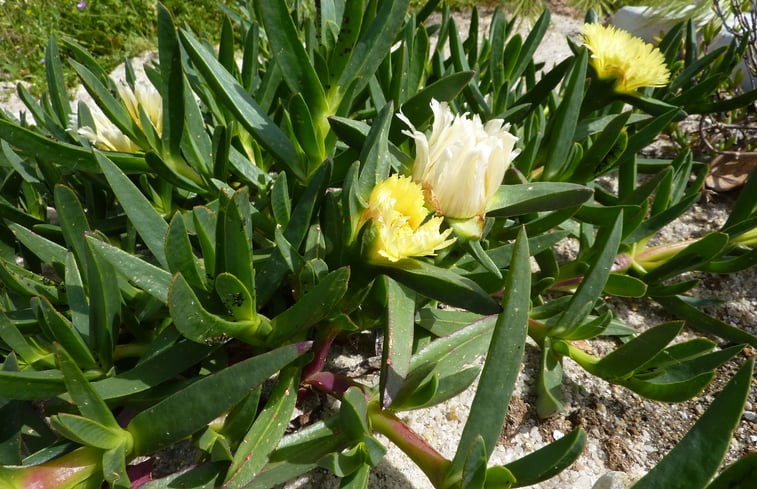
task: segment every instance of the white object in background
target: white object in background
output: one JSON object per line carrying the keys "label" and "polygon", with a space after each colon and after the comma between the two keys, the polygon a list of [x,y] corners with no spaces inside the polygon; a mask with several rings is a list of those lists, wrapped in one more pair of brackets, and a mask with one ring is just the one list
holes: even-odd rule
{"label": "white object in background", "polygon": [[[611,24],[625,30],[650,42],[656,37],[666,32],[683,18],[659,18],[650,7],[638,6],[626,6],[618,10],[611,19]],[[750,74],[743,59],[736,68],[745,75],[740,87],[745,91],[757,88],[757,79]],[[720,46],[729,44],[733,38],[732,34],[728,33],[725,29],[721,29],[711,45],[711,50]],[[715,16],[714,12],[710,15]]]}

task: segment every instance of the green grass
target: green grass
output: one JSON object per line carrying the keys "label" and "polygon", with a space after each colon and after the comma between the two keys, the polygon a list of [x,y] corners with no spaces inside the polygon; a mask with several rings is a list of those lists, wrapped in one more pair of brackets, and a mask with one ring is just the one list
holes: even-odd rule
{"label": "green grass", "polygon": [[[66,37],[74,39],[87,48],[108,71],[127,59],[157,47],[155,4],[154,0],[5,0],[0,6],[0,80],[30,82],[33,92],[40,92],[44,86],[44,52],[49,36]],[[187,24],[196,32],[211,39],[218,35],[222,14],[216,3],[229,3],[213,0],[162,0],[174,15],[177,25]],[[69,74],[68,82],[73,82],[73,75]]]}

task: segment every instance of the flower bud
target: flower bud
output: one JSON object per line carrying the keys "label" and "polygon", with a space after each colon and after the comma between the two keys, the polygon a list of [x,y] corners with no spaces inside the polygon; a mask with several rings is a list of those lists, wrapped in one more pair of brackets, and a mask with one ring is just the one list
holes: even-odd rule
{"label": "flower bud", "polygon": [[433,125],[430,137],[417,130],[405,116],[399,115],[412,130],[403,132],[414,139],[416,144],[416,155],[412,174],[413,180],[422,186],[426,200],[439,215],[460,220],[483,216],[490,200],[501,184],[506,170],[517,153],[512,150],[517,139],[508,131],[509,127],[500,119],[494,119],[483,124],[477,114],[468,119],[467,114],[455,116],[446,104],[432,99],[431,106],[434,116]]}

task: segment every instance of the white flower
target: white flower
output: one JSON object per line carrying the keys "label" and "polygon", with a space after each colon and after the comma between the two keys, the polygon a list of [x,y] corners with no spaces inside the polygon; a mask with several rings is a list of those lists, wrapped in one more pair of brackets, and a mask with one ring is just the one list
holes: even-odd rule
{"label": "white flower", "polygon": [[77,132],[86,138],[98,148],[109,151],[134,153],[142,150],[133,142],[106,116],[97,107],[90,112],[95,124],[95,129],[86,126],[80,127]]}
{"label": "white flower", "polygon": [[490,200],[501,184],[506,170],[517,153],[512,150],[517,139],[508,131],[509,127],[500,119],[494,119],[483,124],[477,114],[470,118],[466,114],[455,116],[446,104],[432,99],[431,106],[434,118],[430,137],[417,130],[403,114],[398,115],[412,130],[403,132],[414,138],[416,145],[416,155],[411,178],[423,187],[427,202],[440,214],[453,219],[466,219],[483,216]]}
{"label": "white flower", "polygon": [[130,86],[124,83],[117,83],[118,92],[126,107],[132,119],[136,123],[144,130],[139,114],[139,106],[144,112],[159,136],[162,134],[162,99],[158,91],[149,83],[139,81],[135,83],[133,92]]}
{"label": "white flower", "polygon": [[[158,136],[162,135],[162,99],[158,91],[150,84],[143,82],[137,82],[133,91],[129,85],[122,82],[117,84],[118,93],[126,108],[130,117],[140,128],[144,129],[139,113],[141,107]],[[87,126],[79,128],[77,132],[99,148],[110,151],[134,153],[143,150],[126,136],[97,106],[91,112],[96,128],[91,128]]]}

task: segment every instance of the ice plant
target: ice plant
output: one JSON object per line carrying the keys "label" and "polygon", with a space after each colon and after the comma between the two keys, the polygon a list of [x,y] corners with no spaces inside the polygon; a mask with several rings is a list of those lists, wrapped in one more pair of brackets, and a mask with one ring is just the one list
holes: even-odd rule
{"label": "ice plant", "polygon": [[412,175],[414,181],[422,186],[426,200],[438,214],[455,219],[468,219],[483,216],[490,200],[502,182],[505,172],[516,154],[513,150],[517,138],[508,131],[509,126],[500,119],[492,119],[484,124],[478,115],[455,115],[446,103],[432,99],[431,106],[434,118],[430,137],[416,129],[405,116],[400,115],[411,130],[404,132],[415,140],[416,152]]}
{"label": "ice plant", "polygon": [[658,87],[666,85],[670,75],[663,56],[660,50],[625,31],[611,26],[603,26],[597,23],[585,23],[582,29],[581,36],[584,44],[591,52],[591,64],[601,80],[615,80],[614,88],[617,93],[632,93],[636,90],[643,87]]}
{"label": "ice plant", "polygon": [[58,458],[38,465],[28,466],[0,466],[0,486],[4,489],[63,489],[77,487],[81,487],[88,479],[97,477],[102,471],[102,458],[101,451],[90,447],[81,447]]}
{"label": "ice plant", "polygon": [[[140,107],[158,135],[162,135],[162,100],[160,95],[154,87],[146,83],[137,83],[133,89],[124,83],[117,83],[118,92],[131,118],[141,129],[145,130],[140,115]],[[133,153],[143,149],[122,132],[100,109],[96,108],[91,111],[96,127],[92,128],[85,126],[78,129],[78,133],[103,150]]]}
{"label": "ice plant", "polygon": [[144,82],[136,82],[133,90],[128,84],[118,82],[117,86],[118,92],[126,107],[132,119],[144,130],[144,128],[139,113],[139,109],[141,108],[154,128],[158,135],[162,135],[162,99],[159,93],[151,84]]}
{"label": "ice plant", "polygon": [[373,239],[370,259],[380,262],[395,262],[409,257],[434,255],[436,251],[453,243],[455,239],[447,239],[452,229],[440,231],[441,218],[435,216],[427,219],[429,213],[424,204],[423,192],[420,186],[408,177],[395,174],[375,186],[370,195],[368,208],[364,212],[363,221],[371,220],[373,224]]}

